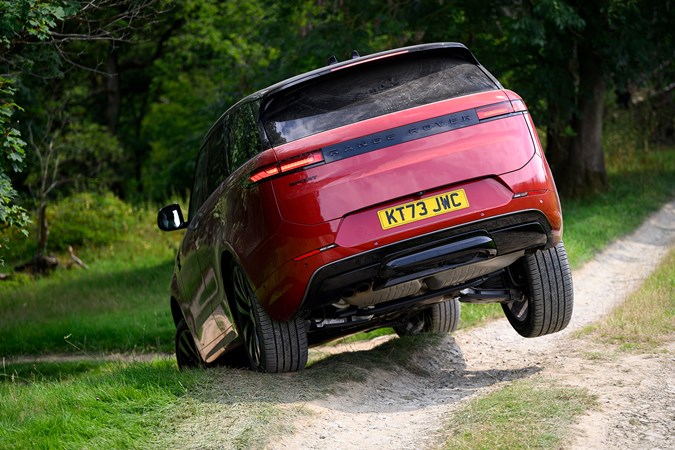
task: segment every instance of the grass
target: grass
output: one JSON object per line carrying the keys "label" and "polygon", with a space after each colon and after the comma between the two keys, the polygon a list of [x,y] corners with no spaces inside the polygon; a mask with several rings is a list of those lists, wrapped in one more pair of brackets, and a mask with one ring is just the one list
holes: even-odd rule
{"label": "grass", "polygon": [[172,268],[172,260],[178,244],[179,233],[169,234],[153,229],[155,224],[138,221],[136,229],[123,240],[104,247],[82,250],[78,255],[90,266],[88,271],[78,267],[70,270],[58,270],[50,276],[32,280],[27,276],[17,276],[12,283],[0,282],[0,307],[4,313],[0,317],[0,356],[27,354],[87,352],[172,351],[174,328],[168,304],[168,289]]}
{"label": "grass", "polygon": [[629,160],[624,157],[608,155],[608,191],[590,198],[562,200],[564,220],[564,239],[572,267],[577,268],[594,256],[612,241],[634,230],[652,213],[662,205],[675,197],[675,149],[667,148],[641,153]]}
{"label": "grass", "polygon": [[636,292],[628,296],[625,301],[608,316],[596,323],[589,325],[579,332],[577,336],[591,336],[594,340],[604,343],[618,346],[620,350],[627,350],[643,352],[656,351],[667,341],[671,341],[675,330],[675,250],[672,250],[659,267]]}
{"label": "grass", "polygon": [[177,372],[174,360],[158,360],[150,363],[99,363],[95,362],[20,364],[4,367],[0,379],[0,448],[144,448],[156,438],[156,430],[165,420],[168,411],[176,407],[183,398],[198,383],[203,384],[213,379],[213,374],[193,372]]}
{"label": "grass", "polygon": [[152,362],[51,362],[3,366],[0,371],[0,449],[32,448],[262,448],[272,439],[292,429],[294,419],[305,417],[309,413],[300,406],[282,406],[321,399],[338,392],[345,382],[363,382],[374,369],[386,370],[410,364],[411,358],[436,340],[431,337],[411,337],[389,342],[370,351],[334,355],[317,362],[303,372],[294,374],[262,374],[239,369],[223,368],[177,372],[173,358],[159,359]]}
{"label": "grass", "polygon": [[443,432],[442,447],[450,449],[458,448],[469,449],[561,448],[565,437],[566,427],[573,423],[577,417],[596,405],[596,398],[584,389],[558,386],[542,379],[535,378],[511,383],[503,388],[468,403],[449,420]]}

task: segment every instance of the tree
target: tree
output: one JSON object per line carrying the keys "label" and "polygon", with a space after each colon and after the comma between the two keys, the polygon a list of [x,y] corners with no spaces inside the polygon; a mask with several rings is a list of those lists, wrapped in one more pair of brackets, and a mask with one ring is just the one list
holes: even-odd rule
{"label": "tree", "polygon": [[28,144],[37,162],[32,164],[29,176],[26,182],[35,200],[37,207],[37,248],[35,257],[36,261],[46,256],[49,231],[49,225],[47,221],[47,208],[50,201],[59,190],[67,189],[71,192],[109,188],[115,180],[116,175],[112,168],[120,159],[122,152],[117,140],[103,126],[73,119],[68,96],[57,102],[53,102],[44,114],[46,122],[41,126],[32,121],[28,125]]}
{"label": "tree", "polygon": [[15,102],[16,67],[28,59],[17,50],[20,45],[28,40],[42,42],[48,40],[54,27],[69,14],[73,12],[72,6],[64,2],[54,3],[43,2],[36,0],[0,0],[0,135],[2,139],[0,146],[0,229],[13,226],[21,228],[26,225],[28,218],[24,209],[15,203],[16,192],[12,185],[9,174],[21,171],[25,155],[25,143],[12,117],[17,109],[21,109]]}
{"label": "tree", "polygon": [[[536,2],[494,2],[482,12],[482,17],[473,16],[472,21],[488,32],[487,46],[478,46],[475,50],[484,51],[494,59],[497,74],[509,85],[523,95],[538,119],[543,121],[546,132],[546,152],[555,175],[559,190],[566,196],[579,196],[603,190],[607,182],[602,142],[604,107],[611,88],[624,88],[630,79],[635,84],[644,84],[658,67],[670,64],[674,56],[672,25],[675,21],[675,6],[670,2],[643,0],[626,1],[618,0],[541,0]],[[477,11],[472,7],[468,13]],[[485,23],[486,18],[494,24]]]}
{"label": "tree", "polygon": [[274,82],[276,74],[271,68],[281,57],[276,33],[277,21],[282,20],[277,14],[279,6],[258,0],[236,0],[225,2],[214,0],[179,2],[171,13],[175,19],[182,18],[181,26],[173,29],[164,46],[163,56],[154,62],[151,89],[151,102],[142,121],[141,137],[150,147],[147,159],[143,161],[142,182],[146,194],[157,201],[173,194],[186,195],[191,187],[195,157],[201,141],[209,127],[223,112],[244,96]]}
{"label": "tree", "polygon": [[[116,139],[104,126],[97,123],[93,108],[86,107],[91,95],[81,95],[87,84],[85,74],[97,74],[114,81],[116,74],[103,72],[100,65],[106,61],[106,54],[94,50],[98,47],[109,49],[129,41],[140,26],[150,25],[159,13],[154,7],[160,0],[0,0],[0,120],[0,133],[3,137],[0,143],[0,228],[25,225],[28,217],[24,209],[16,204],[17,193],[11,178],[29,188],[37,204],[38,232],[38,258],[46,252],[48,229],[45,213],[48,201],[57,189],[63,190],[92,189],[92,180],[112,180],[113,176],[103,177],[103,171],[119,161],[119,146]],[[29,166],[28,175],[23,181],[17,175],[22,168],[25,159]],[[62,98],[64,92],[71,96],[68,102]],[[29,143],[28,150],[34,151],[26,156],[26,139]],[[116,116],[114,109],[107,117]]]}

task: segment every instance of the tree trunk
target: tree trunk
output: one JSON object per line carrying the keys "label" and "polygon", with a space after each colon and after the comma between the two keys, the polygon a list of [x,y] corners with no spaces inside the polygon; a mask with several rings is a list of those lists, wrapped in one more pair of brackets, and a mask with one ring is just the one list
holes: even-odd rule
{"label": "tree trunk", "polygon": [[46,201],[40,201],[40,206],[38,212],[38,221],[37,225],[38,237],[38,247],[36,253],[36,257],[41,257],[46,254],[49,231],[48,228],[48,224],[46,214],[46,210],[47,206]]}
{"label": "tree trunk", "polygon": [[111,134],[115,134],[116,132],[119,119],[121,103],[121,97],[119,77],[119,71],[117,57],[117,52],[113,49],[108,56],[107,67],[108,77],[106,82],[108,99],[107,102],[106,114],[108,127]]}
{"label": "tree trunk", "polygon": [[588,43],[582,43],[578,49],[579,73],[579,87],[577,101],[578,112],[572,120],[572,128],[575,133],[570,142],[568,157],[563,169],[559,185],[563,196],[580,196],[601,191],[606,187],[607,182],[604,155],[602,144],[604,101],[606,86],[601,60]]}

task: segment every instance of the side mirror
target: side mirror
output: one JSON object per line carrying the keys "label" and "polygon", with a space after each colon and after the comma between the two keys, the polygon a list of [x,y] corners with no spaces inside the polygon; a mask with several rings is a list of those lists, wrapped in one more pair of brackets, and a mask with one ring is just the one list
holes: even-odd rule
{"label": "side mirror", "polygon": [[180,206],[177,204],[171,204],[160,209],[157,218],[157,223],[159,228],[164,231],[173,231],[185,228],[189,225],[185,222]]}

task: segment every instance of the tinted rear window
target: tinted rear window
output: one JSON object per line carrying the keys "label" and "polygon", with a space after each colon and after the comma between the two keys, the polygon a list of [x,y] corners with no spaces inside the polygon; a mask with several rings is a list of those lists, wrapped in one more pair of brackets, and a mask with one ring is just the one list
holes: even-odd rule
{"label": "tinted rear window", "polygon": [[261,120],[272,145],[279,145],[327,130],[374,117],[446,99],[474,93],[497,89],[495,84],[477,65],[456,57],[430,52],[420,52],[383,59],[339,70],[335,72],[286,89],[272,95],[261,108]]}

